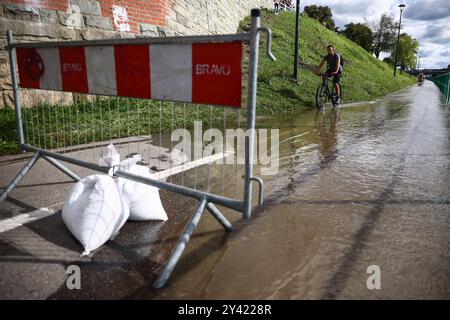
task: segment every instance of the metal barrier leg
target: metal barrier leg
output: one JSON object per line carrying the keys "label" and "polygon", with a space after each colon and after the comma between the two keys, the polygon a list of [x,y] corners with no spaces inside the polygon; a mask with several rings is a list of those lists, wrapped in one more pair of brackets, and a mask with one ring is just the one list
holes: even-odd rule
{"label": "metal barrier leg", "polygon": [[207,208],[208,210],[212,215],[224,228],[226,232],[229,232],[233,230],[232,224],[230,223],[220,211],[213,203],[209,202],[207,205]]}
{"label": "metal barrier leg", "polygon": [[207,201],[206,197],[199,201],[199,204],[195,212],[189,221],[178,241],[175,248],[171,254],[167,262],[162,271],[155,282],[153,286],[155,288],[159,288],[163,287],[173,271],[187,244],[190,240],[191,236],[193,232],[197,226],[204,211]]}
{"label": "metal barrier leg", "polygon": [[250,180],[253,181],[257,182],[259,187],[259,198],[258,202],[260,206],[261,205],[263,204],[263,199],[264,195],[263,190],[263,182],[261,178],[257,177],[251,177]]}
{"label": "metal barrier leg", "polygon": [[15,50],[8,46],[13,44],[13,36],[12,32],[8,29],[7,33],[8,53],[9,57],[12,85],[14,101],[15,113],[16,113],[17,133],[20,150],[21,153],[24,152],[23,146],[24,142],[24,136],[23,131],[21,111],[19,97],[19,84],[18,86],[16,67],[15,60],[16,62]]}
{"label": "metal barrier leg", "polygon": [[63,165],[58,161],[52,158],[45,156],[40,156],[61,171],[70,177],[74,180],[78,182],[82,180],[81,178],[72,171]]}
{"label": "metal barrier leg", "polygon": [[251,14],[251,31],[249,73],[248,95],[247,110],[247,126],[248,136],[246,137],[245,154],[245,171],[244,194],[244,206],[243,215],[245,219],[250,220],[252,211],[252,185],[251,178],[253,175],[254,147],[256,103],[257,85],[258,62],[259,52],[259,34],[258,29],[260,26],[260,9],[252,9]]}
{"label": "metal barrier leg", "polygon": [[22,179],[29,171],[34,165],[36,163],[40,156],[39,152],[36,152],[33,156],[28,162],[19,172],[13,180],[6,188],[2,193],[0,196],[0,202],[6,199],[6,198],[13,190],[19,183]]}

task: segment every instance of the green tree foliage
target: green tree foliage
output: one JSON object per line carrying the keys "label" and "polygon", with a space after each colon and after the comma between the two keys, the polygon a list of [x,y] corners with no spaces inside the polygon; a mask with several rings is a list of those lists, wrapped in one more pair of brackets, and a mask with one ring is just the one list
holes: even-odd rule
{"label": "green tree foliage", "polygon": [[354,42],[358,44],[367,51],[370,52],[372,51],[373,35],[372,31],[369,27],[364,24],[358,23],[352,23],[345,25],[346,29],[343,32],[346,37]]}
{"label": "green tree foliage", "polygon": [[[419,47],[419,43],[416,39],[405,33],[400,35],[398,50],[397,62],[400,66],[402,71],[406,68],[414,68],[416,63],[416,57]],[[396,47],[391,54],[391,59],[395,59]]]}
{"label": "green tree foliage", "polygon": [[396,30],[397,26],[394,22],[393,18],[387,15],[388,14],[383,14],[381,17],[379,22],[374,26],[373,33],[373,46],[372,51],[378,59],[381,51],[386,52],[392,52],[396,39]]}
{"label": "green tree foliage", "polygon": [[331,30],[334,30],[335,26],[335,22],[332,18],[332,14],[331,9],[327,6],[321,6],[311,5],[309,6],[305,6],[304,11],[310,17],[317,20],[321,23],[327,28]]}

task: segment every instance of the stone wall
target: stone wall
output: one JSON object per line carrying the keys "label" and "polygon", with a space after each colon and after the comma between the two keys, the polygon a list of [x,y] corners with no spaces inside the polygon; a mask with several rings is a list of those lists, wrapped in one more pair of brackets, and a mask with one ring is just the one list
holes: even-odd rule
{"label": "stone wall", "polygon": [[[241,19],[249,14],[251,8],[258,7],[272,7],[272,0],[0,0],[0,108],[12,105],[11,83],[7,53],[4,49],[6,42],[6,31],[11,30],[14,36],[14,40],[18,42],[75,40],[85,40],[107,38],[121,38],[141,36],[159,36],[209,34],[223,34],[235,32]],[[23,96],[23,105],[30,105],[42,100],[44,96],[51,102],[51,94],[42,92],[34,91],[36,94]],[[117,14],[126,10],[127,19]]]}
{"label": "stone wall", "polygon": [[172,31],[178,34],[186,35],[201,34],[220,34],[235,33],[239,23],[243,17],[249,15],[251,9],[260,7],[271,8],[273,5],[271,0],[183,0],[177,0],[172,6],[167,18],[167,27]]}

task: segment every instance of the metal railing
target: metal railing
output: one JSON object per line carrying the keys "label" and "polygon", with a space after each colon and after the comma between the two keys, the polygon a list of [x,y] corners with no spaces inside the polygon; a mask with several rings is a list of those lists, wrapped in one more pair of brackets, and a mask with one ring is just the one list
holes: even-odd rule
{"label": "metal railing", "polygon": [[450,102],[450,73],[446,73],[438,76],[427,78],[432,81],[433,81],[440,90],[445,97],[447,103]]}
{"label": "metal railing", "polygon": [[[250,32],[236,35],[122,39],[33,43],[14,43],[12,33],[8,32],[8,48],[17,124],[17,132],[21,152],[29,151],[34,153],[32,157],[0,195],[0,201],[5,200],[8,195],[41,157],[76,181],[82,180],[79,176],[59,162],[62,161],[117,177],[124,178],[196,199],[198,204],[168,259],[154,284],[154,288],[160,288],[166,283],[182,254],[205,209],[228,231],[232,231],[232,225],[215,205],[219,205],[242,213],[245,219],[250,219],[252,212],[252,183],[257,182],[259,189],[259,203],[262,204],[263,181],[253,175],[254,151],[255,143],[255,118],[259,49],[259,34],[266,31],[268,37],[266,53],[269,57],[275,60],[270,50],[271,44],[271,33],[269,29],[260,27],[260,11],[254,8],[251,13],[252,24]],[[212,168],[208,167],[208,188],[204,191],[197,187],[197,174],[193,186],[183,182],[184,170],[171,165],[165,169],[181,173],[181,184],[159,177],[161,167],[151,178],[135,175],[123,169],[100,166],[96,161],[100,155],[99,149],[107,142],[124,143],[122,149],[127,148],[129,156],[134,151],[145,153],[145,142],[151,149],[153,140],[152,128],[158,130],[159,149],[147,150],[149,155],[147,165],[151,166],[151,153],[159,153],[159,162],[168,149],[162,149],[162,114],[169,111],[167,118],[171,119],[171,130],[180,123],[186,128],[186,112],[196,112],[195,119],[199,120],[199,113],[204,118],[210,116],[208,124],[212,127],[214,112],[213,108],[198,110],[205,107],[197,106],[195,111],[186,109],[186,102],[180,107],[171,103],[167,106],[150,102],[146,105],[139,104],[130,111],[130,99],[118,100],[120,98],[85,97],[66,107],[52,108],[43,104],[39,108],[21,109],[21,99],[16,62],[16,50],[20,48],[35,50],[48,48],[100,47],[122,45],[171,45],[207,43],[229,43],[232,42],[245,42],[250,44],[247,109],[247,133],[245,139],[245,172],[242,198],[217,194],[209,191],[209,176]],[[179,165],[195,170],[205,163],[211,164],[212,160],[192,165],[182,161]],[[221,119],[225,131],[227,124],[227,110]],[[126,119],[120,119],[120,108],[126,109]],[[130,123],[138,123],[135,135],[130,128]],[[174,110],[183,115],[181,122],[174,115]],[[109,121],[104,122],[96,117],[106,117]],[[226,176],[222,170],[222,180]],[[149,131],[144,132],[146,124]],[[183,147],[183,153],[188,151]],[[171,171],[167,176],[173,176]],[[61,90],[68,92],[72,90]]]}

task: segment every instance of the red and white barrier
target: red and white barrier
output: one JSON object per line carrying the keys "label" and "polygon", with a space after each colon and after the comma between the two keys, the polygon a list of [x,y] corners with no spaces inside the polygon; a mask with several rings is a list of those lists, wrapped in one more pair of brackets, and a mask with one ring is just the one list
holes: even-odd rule
{"label": "red and white barrier", "polygon": [[242,41],[222,43],[166,44],[150,44],[73,47],[45,48],[17,48],[17,62],[21,87],[93,94],[175,101],[241,107],[242,75]]}

